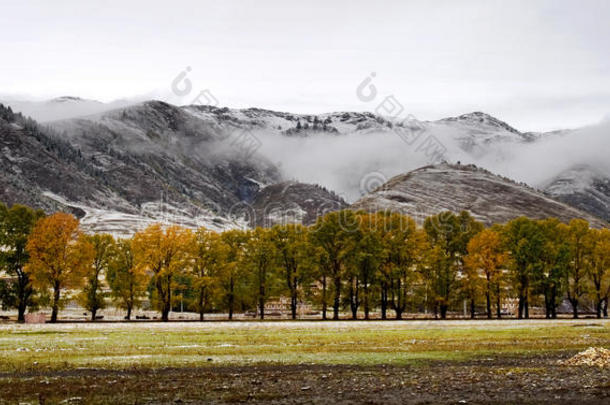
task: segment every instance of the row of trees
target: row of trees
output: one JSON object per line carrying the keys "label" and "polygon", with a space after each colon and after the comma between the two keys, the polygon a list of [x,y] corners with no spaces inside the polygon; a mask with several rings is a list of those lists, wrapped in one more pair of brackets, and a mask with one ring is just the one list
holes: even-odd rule
{"label": "row of trees", "polygon": [[110,303],[127,310],[127,319],[147,298],[165,321],[178,301],[184,302],[202,318],[207,311],[227,311],[230,320],[235,312],[256,309],[261,319],[265,317],[265,305],[271,297],[289,297],[292,317],[296,319],[298,302],[308,301],[321,311],[323,319],[338,319],[341,311],[347,309],[355,319],[362,312],[366,320],[377,309],[385,320],[391,311],[398,320],[408,311],[429,311],[444,319],[450,309],[468,301],[471,318],[475,316],[477,308],[484,308],[487,317],[501,317],[503,304],[507,298],[518,298],[518,318],[529,318],[530,306],[543,304],[547,318],[557,317],[557,306],[567,297],[576,318],[584,300],[594,303],[598,317],[606,316],[610,289],[610,229],[591,229],[585,220],[574,220],[566,225],[555,219],[535,220],[520,218],[487,229],[466,212],[456,214],[446,212],[427,218],[421,228],[412,218],[394,213],[366,213],[347,210],[326,214],[310,227],[294,224],[248,230],[231,230],[219,233],[203,229],[194,231],[176,226],[153,225],[129,238],[116,240],[108,234],[86,235],[80,231],[78,220],[71,215],[60,213],[49,216],[19,205],[9,208],[0,204],[0,267],[10,278],[0,290],[3,305],[17,307],[19,320],[23,320],[25,309],[47,304],[52,310],[51,321],[56,321],[59,310],[72,292],[94,321],[98,312]]}

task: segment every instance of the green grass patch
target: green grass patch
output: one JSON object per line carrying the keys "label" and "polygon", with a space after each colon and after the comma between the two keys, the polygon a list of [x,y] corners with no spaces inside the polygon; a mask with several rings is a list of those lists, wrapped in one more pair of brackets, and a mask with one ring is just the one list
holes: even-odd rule
{"label": "green grass patch", "polygon": [[575,328],[573,322],[552,322],[460,323],[444,324],[440,322],[419,323],[399,322],[352,323],[348,322],[256,323],[133,324],[15,325],[0,327],[0,373],[8,373],[41,370],[57,370],[81,368],[123,369],[138,367],[154,368],[259,364],[263,363],[286,364],[339,364],[362,365],[391,364],[418,364],[433,361],[467,361],[499,356],[558,355],[558,353],[577,351],[590,346],[610,347],[610,321],[600,321],[593,327],[583,326]]}

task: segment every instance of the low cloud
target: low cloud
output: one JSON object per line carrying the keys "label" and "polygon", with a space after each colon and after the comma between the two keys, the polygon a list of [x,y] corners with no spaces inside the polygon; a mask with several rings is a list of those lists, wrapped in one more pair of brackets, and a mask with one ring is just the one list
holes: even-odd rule
{"label": "low cloud", "polygon": [[308,137],[282,137],[275,135],[257,134],[262,145],[259,151],[268,159],[278,165],[286,178],[304,182],[320,184],[338,193],[349,202],[355,201],[372,187],[383,179],[388,180],[394,176],[431,163],[435,156],[428,156],[418,143],[409,145],[394,132],[372,132],[343,135],[321,134],[313,134]]}
{"label": "low cloud", "polygon": [[[376,182],[381,178],[389,179],[394,176],[429,164],[433,161],[415,145],[409,145],[395,133],[389,131],[343,135],[313,134],[307,137],[285,137],[260,133],[256,134],[262,145],[259,152],[268,159],[278,165],[286,178],[309,183],[317,183],[335,191],[350,202],[357,200],[367,189],[363,189],[362,183],[373,176]],[[477,148],[467,151],[460,147],[460,138],[463,134],[458,130],[431,128],[426,132],[426,136],[433,135],[447,150],[445,157],[450,162],[472,163],[496,173],[540,188],[560,173],[577,165],[587,164],[610,177],[610,163],[608,147],[610,132],[610,119],[597,125],[563,133],[545,134],[537,142],[500,142],[482,143]]]}

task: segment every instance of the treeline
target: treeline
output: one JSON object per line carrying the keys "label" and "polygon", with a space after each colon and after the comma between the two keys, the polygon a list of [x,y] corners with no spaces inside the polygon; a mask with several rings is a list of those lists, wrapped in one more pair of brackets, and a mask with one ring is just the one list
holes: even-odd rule
{"label": "treeline", "polygon": [[610,229],[591,229],[586,221],[576,219],[565,225],[556,219],[534,220],[522,217],[487,229],[467,212],[456,214],[445,212],[427,218],[421,228],[412,218],[394,213],[368,213],[345,210],[326,214],[310,227],[294,224],[248,230],[230,230],[219,233],[203,229],[194,231],[177,226],[153,225],[127,239],[116,239],[106,234],[86,235],[79,228],[79,221],[71,215],[62,213],[46,216],[41,212],[17,204],[10,208],[0,204],[0,269],[8,276],[0,286],[2,306],[18,308],[18,320],[23,321],[26,310],[46,306],[52,309],[51,321],[56,322],[59,311],[68,299],[76,299],[95,319],[100,310],[110,304],[127,310],[127,320],[146,299],[160,312],[162,320],[168,320],[170,311],[180,302],[199,314],[202,321],[207,312],[226,312],[231,320],[234,313],[256,309],[261,319],[265,317],[265,303],[280,296],[289,298],[292,318],[296,319],[299,302],[308,302],[321,312],[322,319],[338,319],[340,312],[347,310],[353,318],[379,310],[383,319],[390,317],[401,319],[404,313],[429,311],[444,319],[450,309],[458,309],[467,301],[471,317],[475,317],[477,308],[484,308],[487,318],[500,317],[507,298],[518,300],[518,318],[529,318],[531,305],[542,306],[548,319],[557,317],[557,308],[566,297],[576,318],[584,302],[593,302],[598,316],[606,316],[610,291]]}

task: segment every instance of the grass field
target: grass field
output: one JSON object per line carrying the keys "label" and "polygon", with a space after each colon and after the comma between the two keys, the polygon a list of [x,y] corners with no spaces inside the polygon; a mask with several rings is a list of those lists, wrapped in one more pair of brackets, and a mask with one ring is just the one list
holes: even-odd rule
{"label": "grass field", "polygon": [[606,320],[558,321],[505,321],[314,322],[153,323],[10,325],[0,325],[0,399],[4,402],[54,403],[64,401],[77,403],[216,402],[324,403],[341,401],[375,403],[408,403],[464,400],[484,403],[570,400],[595,403],[610,400],[610,370],[601,368],[559,366],[556,362],[590,346],[610,348],[610,322]]}

